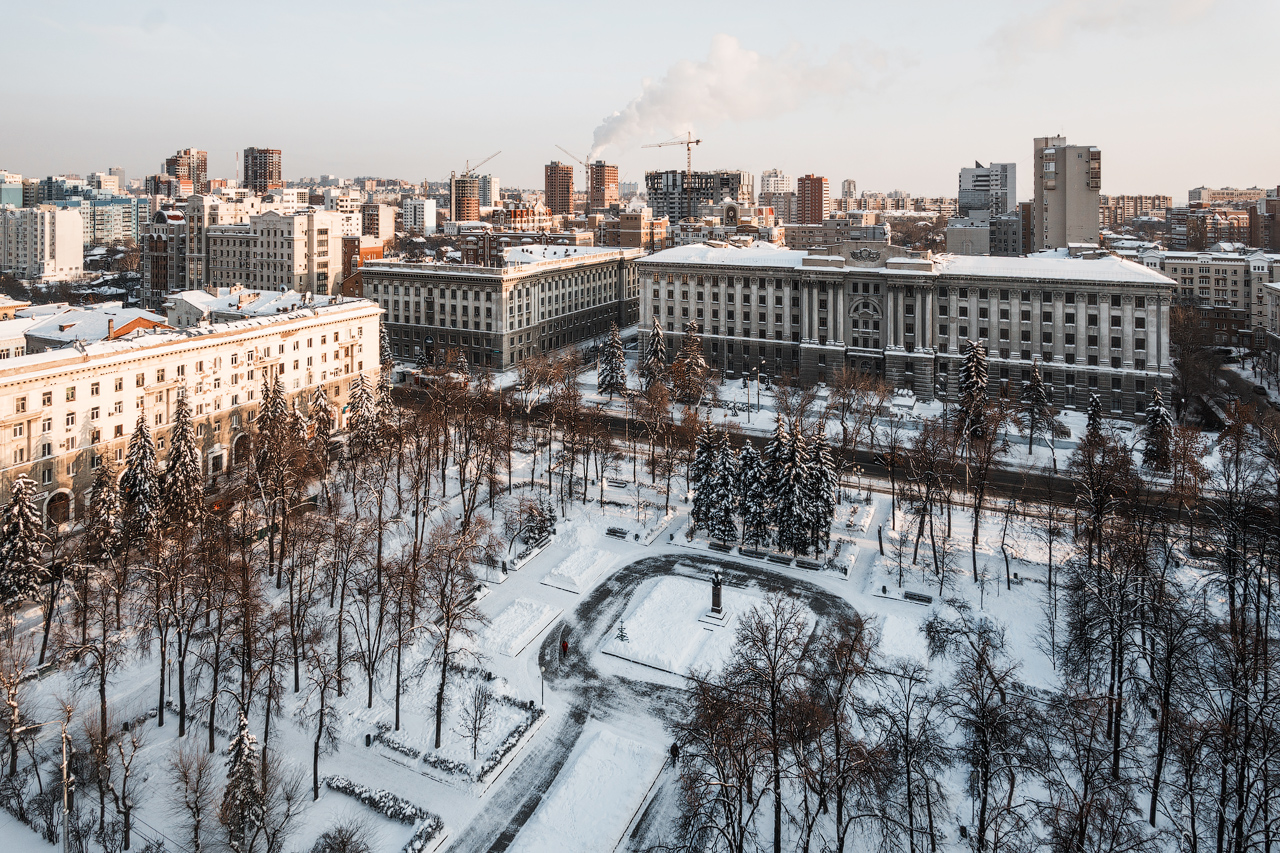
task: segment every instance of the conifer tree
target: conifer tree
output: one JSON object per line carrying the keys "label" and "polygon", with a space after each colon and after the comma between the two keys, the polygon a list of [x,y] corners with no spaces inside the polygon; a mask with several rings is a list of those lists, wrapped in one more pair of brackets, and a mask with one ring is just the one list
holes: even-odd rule
{"label": "conifer tree", "polygon": [[256,739],[249,731],[249,725],[246,715],[241,711],[237,732],[228,746],[227,777],[219,818],[227,832],[229,847],[238,853],[248,853],[257,828],[262,826],[265,815],[265,803],[258,772],[260,762]]}
{"label": "conifer tree", "polygon": [[380,357],[379,361],[380,367],[384,370],[388,370],[393,366],[394,362],[388,332],[385,324],[380,322]]}
{"label": "conifer tree", "polygon": [[154,441],[143,414],[140,414],[133,434],[130,440],[120,487],[124,506],[127,526],[132,534],[145,539],[153,533],[158,525],[161,508],[159,478]]}
{"label": "conifer tree", "polygon": [[726,441],[719,445],[709,485],[711,500],[707,510],[707,527],[710,538],[719,542],[732,543],[738,540],[738,530],[734,518],[736,511],[736,486],[739,479],[738,460]]}
{"label": "conifer tree", "polygon": [[198,519],[203,508],[203,490],[201,461],[185,392],[179,393],[175,406],[173,425],[170,435],[170,451],[161,479],[161,497],[165,516],[172,522],[179,524],[190,524]]}
{"label": "conifer tree", "polygon": [[810,449],[810,462],[805,505],[809,518],[810,547],[816,552],[825,550],[830,541],[830,532],[835,506],[835,494],[839,484],[829,445],[826,439],[824,425],[818,424],[817,433]]}
{"label": "conifer tree", "polygon": [[462,350],[452,350],[452,356],[450,366],[451,371],[457,373],[461,376],[468,379],[471,377],[471,367],[466,355]]}
{"label": "conifer tree", "polygon": [[1051,432],[1054,415],[1048,392],[1039,369],[1038,361],[1034,361],[1031,370],[1030,379],[1024,387],[1021,396],[1021,419],[1028,436],[1028,455],[1032,454],[1035,435]]}
{"label": "conifer tree", "polygon": [[609,336],[603,348],[598,369],[598,392],[608,393],[611,401],[615,393],[623,394],[627,391],[625,360],[625,349],[616,323],[612,323]]}
{"label": "conifer tree", "polygon": [[1165,407],[1162,395],[1157,386],[1153,391],[1151,400],[1146,409],[1146,421],[1144,432],[1143,464],[1160,471],[1168,471],[1170,463],[1170,444],[1173,428],[1173,422],[1169,410]]}
{"label": "conifer tree", "polygon": [[1088,406],[1087,417],[1087,424],[1085,440],[1090,443],[1095,443],[1101,440],[1102,436],[1103,416],[1101,401],[1096,393],[1091,393]]}
{"label": "conifer tree", "polygon": [[718,435],[711,423],[706,421],[696,438],[694,457],[689,470],[689,485],[695,491],[690,513],[691,531],[703,529],[707,526],[707,510],[711,496],[711,484],[716,460],[718,445]]}
{"label": "conifer tree", "polygon": [[430,368],[430,363],[427,354],[426,346],[418,349],[415,359],[415,368],[421,373],[427,373]]}
{"label": "conifer tree", "polygon": [[116,474],[117,470],[111,459],[105,456],[100,460],[90,492],[90,497],[85,524],[85,545],[88,558],[95,562],[102,562],[118,553],[123,542],[122,529],[122,503]]}
{"label": "conifer tree", "polygon": [[686,326],[677,360],[680,366],[675,383],[679,386],[675,390],[682,399],[692,402],[698,401],[704,392],[707,372],[707,366],[703,355],[701,339],[696,321],[690,321]]}
{"label": "conifer tree", "polygon": [[35,503],[36,483],[24,475],[20,475],[13,483],[10,500],[3,510],[3,525],[0,529],[0,603],[18,602],[35,598],[47,578],[43,565],[42,555],[48,539],[42,528]]}
{"label": "conifer tree", "polygon": [[744,443],[739,458],[739,491],[738,506],[742,521],[742,542],[748,546],[766,547],[771,543],[770,528],[771,509],[768,486],[768,477],[763,458],[750,441]]}
{"label": "conifer tree", "polygon": [[649,337],[646,343],[646,351],[640,367],[641,376],[646,390],[656,382],[663,381],[666,373],[666,345],[663,331],[658,317],[655,315]]}
{"label": "conifer tree", "polygon": [[983,429],[983,416],[987,403],[988,368],[986,346],[980,341],[969,340],[965,344],[964,358],[959,379],[960,400],[958,405],[959,416],[955,425],[966,435],[972,438],[981,438]]}
{"label": "conifer tree", "polygon": [[323,459],[327,458],[327,449],[333,433],[335,417],[334,408],[327,395],[323,386],[318,386],[313,394],[309,409],[309,417],[311,428],[311,439],[313,446]]}
{"label": "conifer tree", "polygon": [[358,456],[365,450],[377,445],[380,429],[378,408],[374,393],[370,387],[364,374],[359,374],[356,379],[349,398],[347,428],[349,447]]}

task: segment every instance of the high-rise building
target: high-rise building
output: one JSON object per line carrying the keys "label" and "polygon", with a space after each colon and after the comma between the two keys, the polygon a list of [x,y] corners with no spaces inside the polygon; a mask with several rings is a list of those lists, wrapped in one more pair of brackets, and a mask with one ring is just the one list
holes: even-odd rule
{"label": "high-rise building", "polygon": [[285,187],[282,177],[281,150],[252,147],[247,147],[243,153],[244,186],[251,189],[258,194],[265,194],[271,190]]}
{"label": "high-rise building", "polygon": [[588,212],[607,209],[611,205],[619,204],[619,192],[618,167],[598,160],[588,166],[590,191],[589,208]]}
{"label": "high-rise building", "polygon": [[0,210],[0,271],[12,273],[20,278],[38,280],[56,280],[80,276],[83,271],[83,225],[81,213],[77,208],[56,208],[52,205]]}
{"label": "high-rise building", "polygon": [[545,166],[545,202],[550,215],[573,215],[573,168],[556,160]]}
{"label": "high-rise building", "polygon": [[846,199],[857,198],[857,187],[856,180],[852,179],[844,179],[841,185],[841,198]]}
{"label": "high-rise building", "polygon": [[1016,163],[992,163],[987,167],[976,161],[975,166],[962,168],[959,174],[959,187],[958,200],[960,215],[965,216],[976,210],[988,210],[994,215],[1000,215],[1014,210],[1016,206]]}
{"label": "high-rise building", "polygon": [[119,187],[123,188],[127,186],[126,175],[125,169],[122,167],[116,166],[108,168],[108,174],[116,178]]}
{"label": "high-rise building", "polygon": [[795,188],[794,179],[777,168],[763,171],[761,178],[760,191],[762,196],[767,193],[782,193],[793,192]]}
{"label": "high-rise building", "polygon": [[1065,137],[1046,137],[1034,139],[1033,167],[1035,171],[1031,246],[1036,250],[1065,248],[1070,244],[1097,244],[1099,239],[1099,203],[1101,180],[1101,151],[1095,146],[1067,145]]}
{"label": "high-rise building", "polygon": [[181,181],[190,181],[192,185],[192,191],[201,194],[208,192],[207,165],[207,152],[191,148],[180,150],[174,155],[166,159],[163,165],[163,173]]}
{"label": "high-rise building", "polygon": [[717,205],[726,200],[748,205],[755,204],[754,175],[740,170],[721,170],[706,172],[693,171],[687,198],[685,191],[686,173],[682,170],[646,172],[646,189],[649,205],[655,217],[666,216],[672,224],[684,218],[694,216],[701,205]]}
{"label": "high-rise building", "polygon": [[407,198],[401,202],[402,220],[404,230],[411,235],[424,236],[434,234],[436,229],[436,204],[433,199]]}
{"label": "high-rise building", "polygon": [[393,238],[395,234],[395,208],[389,205],[377,203],[364,203],[362,207],[362,228],[361,235],[375,238],[381,242]]}
{"label": "high-rise building", "polygon": [[455,222],[470,221],[478,221],[480,217],[480,183],[478,178],[469,176],[460,176],[452,175],[450,181],[450,219]]}
{"label": "high-rise building", "polygon": [[820,224],[830,211],[830,194],[828,182],[825,177],[809,174],[799,178],[797,193],[797,222],[801,224]]}
{"label": "high-rise building", "polygon": [[498,178],[493,174],[476,175],[479,184],[478,195],[479,207],[495,207],[500,206],[500,186]]}

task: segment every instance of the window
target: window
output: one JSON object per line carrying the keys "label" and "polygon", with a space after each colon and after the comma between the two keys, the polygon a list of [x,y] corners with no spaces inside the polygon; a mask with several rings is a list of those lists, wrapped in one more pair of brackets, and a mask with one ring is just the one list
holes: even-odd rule
{"label": "window", "polygon": [[145,384],[145,373],[137,373],[135,376],[135,387],[143,387]]}
{"label": "window", "polygon": [[124,382],[122,377],[117,377],[114,382],[114,391],[118,392],[122,391],[124,386]]}
{"label": "window", "polygon": [[91,395],[95,397],[100,395],[100,382],[93,382],[90,387],[90,391]]}
{"label": "window", "polygon": [[13,428],[13,437],[18,438],[23,437],[25,432],[25,428],[24,424],[15,424]]}
{"label": "window", "polygon": [[76,414],[73,412],[68,412],[65,417],[65,423],[68,428],[74,427],[76,423]]}
{"label": "window", "polygon": [[52,405],[52,391],[43,391],[42,394],[42,406],[47,407]]}
{"label": "window", "polygon": [[15,413],[25,413],[27,410],[27,398],[24,396],[15,399]]}

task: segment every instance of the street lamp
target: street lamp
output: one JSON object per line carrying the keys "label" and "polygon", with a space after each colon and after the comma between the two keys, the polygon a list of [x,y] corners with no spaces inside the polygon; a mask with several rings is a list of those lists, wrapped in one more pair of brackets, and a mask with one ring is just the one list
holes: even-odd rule
{"label": "street lamp", "polygon": [[541,701],[541,705],[545,708],[545,666],[540,666]]}

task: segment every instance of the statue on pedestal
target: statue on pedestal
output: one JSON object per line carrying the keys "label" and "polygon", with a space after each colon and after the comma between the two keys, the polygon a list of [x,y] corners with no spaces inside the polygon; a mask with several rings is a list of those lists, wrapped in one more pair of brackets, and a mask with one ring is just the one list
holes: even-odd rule
{"label": "statue on pedestal", "polygon": [[720,574],[718,570],[713,573],[712,588],[712,601],[711,614],[718,616],[722,613],[722,587]]}

